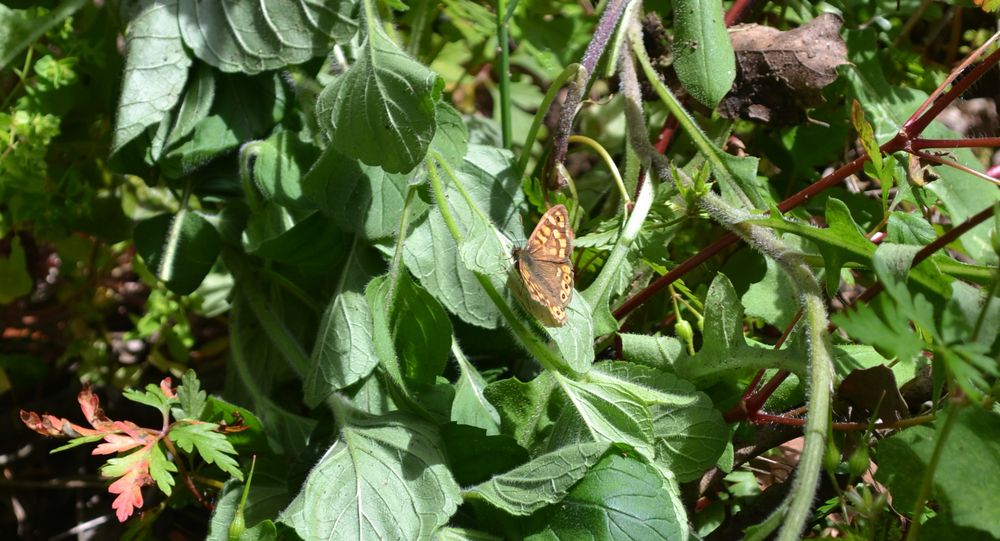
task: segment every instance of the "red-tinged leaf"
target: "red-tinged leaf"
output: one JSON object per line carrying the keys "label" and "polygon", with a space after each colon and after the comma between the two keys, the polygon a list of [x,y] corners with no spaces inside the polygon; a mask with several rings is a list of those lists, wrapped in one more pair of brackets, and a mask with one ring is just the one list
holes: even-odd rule
{"label": "red-tinged leaf", "polygon": [[92,453],[93,455],[111,454],[117,452],[124,452],[139,446],[148,446],[156,443],[159,439],[159,435],[148,429],[141,428],[129,421],[114,421],[111,425],[115,432],[105,435],[105,443],[98,446]]}
{"label": "red-tinged leaf", "polygon": [[127,451],[135,448],[144,445],[143,441],[128,435],[114,434],[109,434],[104,437],[106,443],[102,443],[95,448],[92,453],[94,455],[104,455]]}
{"label": "red-tinged leaf", "polygon": [[22,421],[28,428],[42,435],[48,436],[67,437],[71,437],[86,436],[100,434],[100,432],[77,425],[72,423],[66,419],[47,414],[40,415],[34,412],[24,410],[20,410],[20,417]]}
{"label": "red-tinged leaf", "polygon": [[[118,494],[111,507],[116,510],[116,516],[120,522],[124,522],[127,518],[131,516],[135,508],[139,508],[143,505],[142,486],[149,483],[143,482],[143,474],[137,471],[133,471],[128,473],[110,485],[108,491],[113,494]],[[149,480],[147,474],[144,479]]]}
{"label": "red-tinged leaf", "polygon": [[174,398],[176,395],[172,387],[172,379],[169,377],[167,377],[162,380],[160,384],[160,388],[164,395],[168,398]]}
{"label": "red-tinged leaf", "polygon": [[112,505],[120,522],[124,522],[133,513],[135,508],[141,507],[143,503],[141,491],[143,486],[152,484],[153,480],[148,471],[149,467],[149,456],[153,445],[148,445],[126,456],[110,459],[100,471],[106,477],[118,479],[111,484],[108,489],[110,493],[118,495]]}
{"label": "red-tinged leaf", "polygon": [[91,392],[89,385],[85,385],[78,395],[78,402],[86,419],[93,427],[99,431],[104,431],[110,428],[111,422],[104,414],[99,405],[99,398]]}

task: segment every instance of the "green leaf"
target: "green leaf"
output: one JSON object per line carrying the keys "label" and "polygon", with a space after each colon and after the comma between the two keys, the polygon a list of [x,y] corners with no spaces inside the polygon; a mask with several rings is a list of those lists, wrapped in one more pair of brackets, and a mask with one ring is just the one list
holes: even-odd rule
{"label": "green leaf", "polygon": [[909,244],[923,246],[933,241],[938,237],[932,225],[919,214],[906,212],[892,212],[889,216],[887,227],[887,241],[898,244]]}
{"label": "green leaf", "polygon": [[823,256],[826,273],[827,292],[832,295],[839,288],[840,271],[844,264],[850,262],[869,264],[875,247],[864,235],[860,228],[855,222],[847,205],[838,199],[830,198],[827,200],[826,215],[827,227],[822,229],[803,224],[786,221],[782,218],[774,217],[766,220],[766,224],[776,229],[791,232],[815,242]]}
{"label": "green leaf", "polygon": [[278,385],[288,379],[288,370],[286,362],[254,317],[244,296],[239,296],[234,300],[230,315],[230,355],[226,396],[240,403],[247,404],[259,418],[264,427],[270,446],[278,453],[293,453],[305,447],[316,424],[315,420],[296,413],[273,401],[270,397],[279,389]]}
{"label": "green leaf", "polygon": [[[764,321],[779,328],[786,328],[797,312],[797,304],[789,303],[787,299],[796,298],[796,292],[793,284],[786,273],[770,258],[765,258],[766,270],[763,278],[749,287],[741,299],[748,316],[760,318]],[[784,239],[787,243],[795,237]]]}
{"label": "green leaf", "polygon": [[759,167],[759,158],[752,156],[733,156],[714,146],[710,148],[713,154],[711,163],[714,176],[719,179],[720,191],[725,201],[740,207],[744,205],[744,198],[739,195],[741,193],[746,195],[757,209],[767,208],[775,203],[773,196],[770,194],[766,180],[756,174]]}
{"label": "green leaf", "polygon": [[[412,175],[388,173],[379,167],[365,165],[340,153],[331,146],[326,149],[304,178],[302,189],[306,196],[345,230],[362,235],[369,240],[381,239],[398,235],[403,208]],[[413,198],[410,204],[410,218],[414,223],[423,216],[429,206],[419,198]]]}
{"label": "green leaf", "polygon": [[588,371],[594,359],[595,354],[593,345],[595,336],[594,323],[592,319],[593,311],[584,296],[578,292],[575,292],[566,310],[568,323],[560,327],[544,327],[544,332],[552,340],[558,354],[556,359],[564,362],[561,368],[565,368],[577,374],[582,374]]}
{"label": "green leaf", "polygon": [[172,127],[165,143],[165,147],[171,147],[192,133],[199,122],[207,118],[215,97],[215,79],[212,69],[206,64],[198,63],[193,73],[193,77],[189,80],[179,107],[174,116]]}
{"label": "green leaf", "polygon": [[236,451],[223,434],[216,431],[219,426],[213,423],[195,422],[176,423],[171,428],[168,435],[178,447],[186,452],[190,453],[196,448],[200,457],[210,464],[215,464],[222,470],[238,480],[243,480],[243,474],[234,458]]}
{"label": "green leaf", "polygon": [[415,417],[397,412],[379,417],[357,417],[344,427],[340,439],[327,450],[310,473],[296,498],[282,513],[279,521],[294,529],[302,539],[341,539],[345,540],[392,539],[426,539],[455,512],[460,501],[459,488],[449,473],[440,450],[440,439],[436,427]]}
{"label": "green leaf", "polygon": [[449,460],[450,470],[459,484],[465,486],[485,482],[493,477],[516,467],[528,461],[529,457],[528,452],[509,436],[501,435],[489,435],[483,430],[475,427],[453,423],[448,423],[441,427],[444,448]]}
{"label": "green leaf", "polygon": [[904,88],[891,86],[885,77],[884,65],[887,59],[880,58],[881,51],[877,44],[878,34],[876,29],[868,27],[863,30],[847,30],[846,37],[851,65],[838,69],[843,73],[851,88],[855,97],[865,109],[865,116],[873,125],[875,142],[883,143],[893,136],[927,96],[922,92],[913,88]]}
{"label": "green leaf", "polygon": [[[249,528],[275,517],[286,507],[291,499],[288,486],[288,462],[270,458],[262,459],[259,455],[244,509],[245,524]],[[215,507],[209,522],[209,531],[206,539],[210,541],[228,541],[228,530],[240,500],[244,485],[243,482],[232,479],[225,483],[215,502]]]}
{"label": "green leaf", "polygon": [[444,527],[435,532],[434,541],[503,541],[504,538],[497,535],[465,528],[449,527]]}
{"label": "green leaf", "polygon": [[122,391],[122,395],[127,399],[132,401],[150,406],[157,409],[164,414],[179,400],[176,398],[168,398],[159,386],[152,384],[147,384],[144,391],[127,388]]}
{"label": "green leaf", "polygon": [[469,140],[469,133],[461,114],[453,107],[442,100],[436,103],[436,117],[437,127],[430,148],[442,156],[448,163],[457,165],[461,163],[468,150]]}
{"label": "green leaf", "polygon": [[878,142],[875,138],[871,124],[865,118],[864,111],[859,102],[852,102],[851,119],[853,125],[858,134],[864,149],[875,169],[878,173],[880,180],[884,169],[883,158]]}
{"label": "green leaf", "polygon": [[178,420],[185,419],[191,419],[200,420],[201,416],[205,409],[207,393],[200,388],[200,383],[194,371],[189,369],[182,377],[182,383],[178,386],[177,391],[178,407],[172,408],[172,414],[174,418]]}
{"label": "green leaf", "polygon": [[563,393],[562,410],[549,437],[548,447],[551,451],[571,444],[590,441],[627,444],[649,459],[654,459],[653,438],[654,430],[652,413],[647,404],[637,393],[641,390],[627,382],[611,378],[601,378],[599,374],[594,374],[596,380],[586,381],[575,381],[556,374],[556,378]]}
{"label": "green leaf", "polygon": [[806,369],[802,353],[789,347],[777,350],[762,344],[750,344],[743,334],[743,308],[729,279],[723,274],[718,274],[710,286],[705,302],[702,347],[694,357],[683,356],[675,361],[673,368],[680,377],[691,380],[754,368],[779,368],[803,375]]}
{"label": "green leaf", "polygon": [[486,398],[485,394],[486,382],[473,365],[460,352],[455,354],[459,367],[459,378],[455,385],[455,395],[451,411],[451,420],[461,424],[481,428],[489,435],[495,435],[500,433],[500,417],[498,411]]}
{"label": "green leaf", "polygon": [[[996,461],[1000,453],[1000,417],[997,413],[970,406],[959,411],[945,443],[933,478],[932,499],[938,502],[942,512],[949,513],[955,524],[987,532],[995,538],[1000,536],[1000,519],[995,511],[996,494],[1000,493],[1000,462]],[[915,426],[879,442],[877,455],[878,463],[877,480],[890,488],[893,498],[893,507],[902,512],[911,512],[915,505],[919,487],[940,432],[926,426]],[[944,422],[945,412],[941,412],[935,424]]]}
{"label": "green leaf", "polygon": [[239,147],[240,141],[229,125],[222,117],[213,114],[201,120],[194,126],[191,134],[181,142],[166,152],[160,161],[165,176],[169,178],[181,178],[189,172],[205,164],[214,158]]}
{"label": "green leaf", "polygon": [[240,426],[241,430],[228,433],[227,439],[239,453],[257,453],[259,459],[268,448],[268,444],[261,420],[250,410],[232,404],[214,396],[208,396],[205,404],[205,408],[201,420],[211,422],[225,426]]}
{"label": "green leaf", "polygon": [[[290,217],[283,208],[269,204],[265,212],[253,214],[244,238],[248,253],[273,261],[296,266],[304,272],[324,274],[333,266],[340,264],[349,246],[350,240],[334,221],[321,213],[315,211],[285,230],[289,223],[273,224],[271,218]],[[258,216],[264,220],[257,221]]]}
{"label": "green leaf", "polygon": [[833,363],[838,376],[845,377],[853,371],[867,369],[877,366],[884,365],[891,368],[896,381],[901,385],[907,383],[920,373],[920,363],[900,359],[896,362],[891,362],[870,345],[841,344],[833,346]]}
{"label": "green leaf", "polygon": [[[165,176],[172,178],[182,178],[213,160],[236,149],[242,143],[265,136],[283,117],[286,105],[285,91],[281,78],[275,74],[265,74],[254,76],[217,74],[215,78],[215,97],[209,115],[195,124],[192,133],[178,144],[169,149],[161,161]],[[201,177],[192,180],[205,182]]]}
{"label": "green leaf", "polygon": [[926,346],[919,336],[914,333],[905,314],[893,303],[878,299],[876,302],[851,310],[834,314],[831,318],[832,322],[851,336],[854,340],[874,346],[889,355],[909,364]]}
{"label": "green leaf", "polygon": [[356,62],[321,92],[316,105],[316,113],[320,124],[329,133],[333,146],[340,152],[370,165],[379,166],[391,173],[405,173],[411,171],[425,156],[435,133],[436,125],[435,104],[440,98],[444,83],[440,77],[406,55],[385,32],[375,14],[366,11],[371,2],[366,2],[365,27],[367,34],[359,49]]}
{"label": "green leaf", "polygon": [[172,473],[176,473],[178,469],[176,465],[168,459],[162,449],[162,445],[158,443],[150,448],[148,455],[149,461],[149,473],[159,488],[165,495],[170,496],[172,492],[172,488],[175,483]]}
{"label": "green leaf", "polygon": [[715,108],[732,87],[736,74],[735,56],[725,25],[721,0],[674,0],[674,18],[673,65],[681,82],[695,99],[710,108]]}
{"label": "green leaf", "polygon": [[302,189],[302,177],[307,165],[313,163],[318,156],[315,148],[301,141],[297,137],[286,131],[279,131],[267,139],[254,145],[252,176],[256,188],[266,201],[273,201],[285,207],[301,207],[303,198]]}
{"label": "green leaf", "polygon": [[687,356],[682,343],[677,338],[668,336],[653,336],[624,333],[619,335],[622,341],[622,354],[624,360],[659,369],[669,369],[677,359]]}
{"label": "green leaf", "polygon": [[[482,288],[475,276],[459,256],[459,248],[447,228],[439,210],[434,208],[428,214],[425,220],[416,226],[407,238],[404,247],[404,263],[425,289],[441,302],[448,310],[467,323],[487,328],[497,328],[500,315],[495,305]],[[460,167],[453,171],[474,203],[498,229],[515,238],[523,238],[523,233],[514,233],[522,224],[518,213],[523,206],[524,197],[520,179],[515,176],[513,155],[508,151],[472,144]],[[462,194],[452,182],[447,182],[446,192],[452,213],[463,236],[473,227],[482,234],[487,233],[481,224],[482,218],[468,207]],[[510,259],[510,253],[494,253],[492,262],[488,253],[472,258],[482,262],[483,268],[497,269],[504,268],[503,262]],[[491,275],[495,287],[501,291],[505,290],[506,274]],[[496,236],[491,229],[488,233]]]}
{"label": "green leaf", "polygon": [[149,269],[175,293],[183,295],[191,293],[197,288],[213,266],[221,249],[221,240],[217,231],[206,219],[196,212],[183,209],[175,215],[162,214],[140,222],[135,228],[134,235],[137,250]]}
{"label": "green leaf", "polygon": [[421,386],[434,384],[437,377],[443,373],[451,346],[451,325],[446,312],[439,303],[404,272],[400,277],[394,305],[390,307],[390,323],[396,351],[403,366],[404,375],[410,382]]}
{"label": "green leaf", "polygon": [[10,253],[5,257],[0,255],[0,276],[4,276],[0,283],[0,304],[6,304],[32,291],[34,282],[28,271],[26,257],[19,235],[15,234],[10,243]]}
{"label": "green leaf", "polygon": [[[386,372],[390,381],[390,393],[393,385],[400,390],[408,390],[408,386],[403,374],[403,370],[396,350],[389,317],[390,307],[386,305],[390,284],[385,274],[371,280],[365,288],[365,298],[368,303],[373,323],[373,344],[381,366]],[[412,401],[411,395],[404,397]]]}
{"label": "green leaf", "polygon": [[465,491],[465,498],[480,498],[513,515],[526,516],[546,506],[560,502],[566,495],[571,487],[584,476],[587,472],[611,447],[607,442],[591,442],[568,446],[540,456],[525,464]]}
{"label": "green leaf", "polygon": [[357,30],[357,23],[353,15],[357,3],[351,0],[338,0],[297,2],[293,0],[262,0],[229,4],[191,0],[181,0],[179,21],[185,44],[201,59],[224,72],[254,73],[283,68],[290,64],[297,64],[328,53],[332,43],[346,43]]}
{"label": "green leaf", "polygon": [[[935,167],[934,171],[942,178],[928,184],[927,188],[942,200],[953,223],[958,224],[972,217],[1000,200],[1000,195],[993,185],[983,181],[983,179],[952,167]],[[990,243],[991,227],[988,220],[961,235],[958,240],[972,258],[981,264],[997,266],[997,256]],[[976,171],[982,167],[981,162],[967,149],[957,149],[949,158]],[[940,137],[944,139],[955,139],[961,137],[950,130],[935,130],[927,129],[924,134],[925,138]]]}
{"label": "green leaf", "polygon": [[541,532],[526,539],[580,539],[613,541],[622,539],[647,540],[666,540],[688,539],[687,517],[676,485],[666,481],[656,469],[633,458],[610,454],[589,470],[557,506],[550,506],[532,518],[542,527]]}
{"label": "green leaf", "polygon": [[548,412],[545,406],[549,401],[555,386],[555,381],[548,372],[544,372],[529,382],[525,383],[512,378],[489,383],[484,391],[486,399],[496,407],[501,419],[502,433],[513,436],[521,446],[530,450],[536,448],[536,439],[541,431],[552,421],[546,417]]}
{"label": "green leaf", "polygon": [[599,364],[589,375],[606,382],[615,381],[624,386],[631,385],[636,387],[634,392],[649,407],[653,422],[653,438],[656,464],[672,472],[678,482],[687,482],[698,478],[716,463],[729,441],[729,431],[721,415],[707,395],[696,390],[693,385],[670,374],[632,363],[613,362]]}
{"label": "green leaf", "polygon": [[178,25],[178,0],[140,0],[125,32],[126,40],[125,66],[111,150],[113,155],[151,126],[158,124],[173,108],[181,97],[192,61],[184,47]]}
{"label": "green leaf", "polygon": [[354,384],[369,374],[379,362],[373,341],[373,326],[372,317],[364,295],[364,288],[373,273],[372,268],[377,262],[364,246],[356,240],[342,266],[336,290],[322,316],[310,358],[311,369],[304,379],[305,403],[313,408],[331,393]]}
{"label": "green leaf", "polygon": [[[912,87],[891,86],[885,78],[884,67],[889,60],[881,56],[893,53],[877,46],[877,31],[870,27],[860,31],[847,31],[847,38],[853,66],[843,71],[854,95],[864,106],[866,115],[872,122],[877,140],[883,142],[894,136],[902,125],[927,97],[926,93]],[[950,215],[952,223],[959,223],[979,212],[1000,199],[1000,194],[992,185],[952,166],[936,166],[933,171],[941,178],[926,187],[942,200]],[[977,262],[996,265],[997,257],[989,243],[989,224],[980,224],[960,237],[959,242]],[[971,149],[949,149],[947,158],[974,170],[981,169],[982,165],[975,157]],[[962,136],[933,121],[920,135],[929,139],[956,139]]]}
{"label": "green leaf", "polygon": [[[826,216],[827,228],[819,228],[773,216],[769,218],[749,221],[774,228],[781,231],[787,231],[812,241],[816,244],[823,256],[826,270],[827,289],[831,294],[838,289],[840,281],[840,271],[845,263],[852,262],[867,265],[874,265],[872,259],[876,251],[875,245],[865,237],[846,204],[838,199],[830,198],[827,201]],[[948,295],[947,281],[941,279],[937,270],[927,266],[919,266],[911,271],[910,276],[916,283],[939,296],[944,297]]]}

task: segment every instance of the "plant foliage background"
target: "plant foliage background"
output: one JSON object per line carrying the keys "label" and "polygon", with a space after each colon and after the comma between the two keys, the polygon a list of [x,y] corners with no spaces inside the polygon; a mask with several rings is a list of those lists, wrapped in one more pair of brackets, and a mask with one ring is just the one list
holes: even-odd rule
{"label": "plant foliage background", "polygon": [[[0,4],[0,395],[4,407],[2,532],[5,537],[46,538],[68,533],[112,538],[315,539],[792,539],[1000,539],[1000,411],[997,407],[999,219],[997,2],[854,1],[806,2],[464,0],[52,1],[8,1]],[[536,321],[511,257],[546,207],[566,204],[573,220],[575,285],[566,326],[549,328]],[[68,442],[60,447],[25,429]]]}

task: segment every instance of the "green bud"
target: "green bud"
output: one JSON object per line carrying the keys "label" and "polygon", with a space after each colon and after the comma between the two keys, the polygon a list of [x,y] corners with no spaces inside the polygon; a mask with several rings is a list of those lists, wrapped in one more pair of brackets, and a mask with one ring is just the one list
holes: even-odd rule
{"label": "green bud", "polygon": [[676,323],[675,328],[676,335],[686,343],[690,345],[693,341],[693,330],[691,324],[687,320],[681,319]]}
{"label": "green bud", "polygon": [[866,472],[870,464],[869,457],[869,448],[865,445],[861,445],[854,450],[848,460],[848,469],[851,476],[855,477],[859,477]]}
{"label": "green bud", "polygon": [[832,435],[827,438],[827,443],[824,455],[824,468],[831,473],[835,472],[841,461],[841,453],[836,444]]}
{"label": "green bud", "polygon": [[242,505],[238,507],[238,508],[230,524],[228,532],[228,539],[231,541],[238,541],[245,529],[245,520]]}

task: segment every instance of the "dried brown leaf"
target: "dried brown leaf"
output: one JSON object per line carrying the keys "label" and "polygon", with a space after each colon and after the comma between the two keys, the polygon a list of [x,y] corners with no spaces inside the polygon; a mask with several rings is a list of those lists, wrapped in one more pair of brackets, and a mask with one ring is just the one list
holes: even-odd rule
{"label": "dried brown leaf", "polygon": [[843,20],[832,14],[823,14],[801,27],[783,32],[773,28],[754,24],[736,26],[729,32],[737,58],[738,72],[736,83],[718,107],[719,114],[728,118],[742,118],[780,125],[798,124],[807,120],[805,109],[822,104],[821,90],[837,78],[836,66],[847,63],[847,48],[839,33]]}

